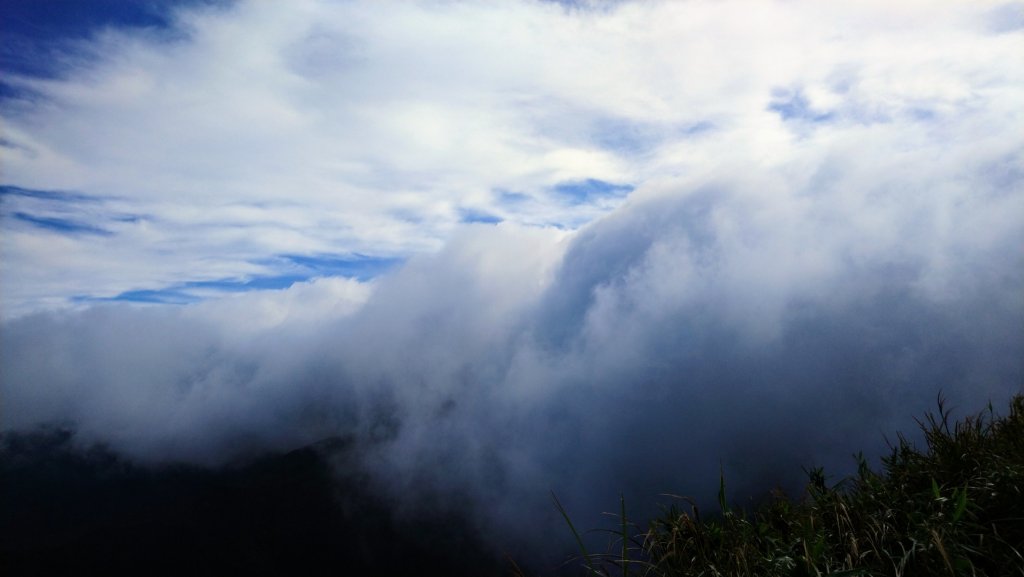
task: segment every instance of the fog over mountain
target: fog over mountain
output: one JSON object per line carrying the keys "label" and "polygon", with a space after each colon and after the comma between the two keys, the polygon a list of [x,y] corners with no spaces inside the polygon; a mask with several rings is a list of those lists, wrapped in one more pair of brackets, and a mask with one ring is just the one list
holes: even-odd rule
{"label": "fog over mountain", "polygon": [[[139,461],[221,462],[266,449],[289,449],[333,435],[351,436],[368,444],[366,463],[397,498],[415,501],[424,490],[470,504],[486,524],[527,536],[549,515],[548,490],[555,490],[578,511],[608,508],[620,490],[642,503],[670,490],[710,495],[721,465],[729,477],[759,490],[796,481],[801,465],[826,464],[845,471],[855,450],[881,450],[883,432],[911,429],[910,416],[930,406],[940,391],[965,411],[1008,398],[1022,383],[1024,261],[1018,196],[1004,196],[1005,209],[966,199],[986,193],[971,187],[940,200],[968,226],[951,227],[939,238],[878,237],[852,214],[837,223],[828,192],[774,190],[767,206],[762,191],[724,180],[688,191],[652,191],[574,235],[507,225],[465,227],[437,255],[416,258],[365,288],[354,281],[323,279],[274,293],[259,293],[178,308],[103,305],[82,311],[29,315],[4,325],[3,422],[8,430],[55,422],[74,426],[80,442],[102,442]],[[870,212],[907,228],[936,228],[935,217],[906,202]],[[979,240],[969,222],[1006,220]],[[334,308],[312,319],[302,312],[309,303],[330,303]]]}
{"label": "fog over mountain", "polygon": [[[161,53],[150,34],[109,32],[95,42],[110,53],[82,73],[20,82],[37,96],[6,96],[4,150],[24,147],[5,162],[3,290],[7,311],[0,327],[0,426],[6,433],[53,425],[70,428],[81,448],[97,443],[138,464],[186,463],[219,466],[340,436],[358,447],[358,466],[398,510],[457,509],[498,550],[560,554],[571,538],[550,501],[553,490],[583,527],[598,526],[622,493],[640,516],[665,492],[711,499],[723,471],[735,498],[750,499],[776,486],[798,487],[802,468],[821,464],[838,476],[850,470],[857,450],[877,458],[894,430],[913,435],[914,421],[942,393],[960,413],[1003,402],[1024,385],[1024,72],[1018,60],[997,60],[1024,46],[1021,4],[987,5],[958,29],[964,7],[939,9],[916,28],[907,23],[926,6],[862,8],[850,25],[882,32],[835,44],[816,24],[839,25],[829,10],[773,4],[763,9],[833,52],[809,54],[748,22],[743,3],[725,12],[706,3],[565,6],[525,2],[510,10],[484,3],[436,4],[426,16],[405,5],[384,25],[361,2],[337,9],[368,20],[369,39],[350,58],[389,58],[403,31],[469,22],[511,35],[508,61],[485,40],[481,60],[443,44],[430,54],[478,66],[455,80],[486,98],[468,105],[407,69],[394,82],[419,88],[423,102],[452,104],[431,129],[480,139],[455,152],[345,121],[381,92],[380,68],[351,65],[364,84],[347,84],[334,104],[319,87],[341,87],[339,76],[310,81],[349,24],[341,15],[311,25],[332,3],[308,2],[277,28],[268,2],[181,13],[195,39]],[[200,162],[219,153],[187,149],[173,162],[125,120],[146,118],[156,133],[179,137],[145,100],[127,96],[128,113],[108,103],[113,86],[150,93],[133,57],[167,71],[153,78],[204,80],[177,66],[222,54],[216,39],[248,38],[259,29],[306,40],[298,45],[268,37],[265,57],[286,54],[297,77],[237,80],[254,107],[264,95],[294,144],[311,152],[291,158],[259,124],[216,166]],[[720,46],[759,61],[740,72],[697,66],[696,43],[674,48],[684,62],[668,88],[629,66],[644,49],[629,42],[665,41],[656,16],[680,11],[730,30]],[[374,275],[311,273],[276,286],[214,293],[210,279],[253,279],[288,273],[256,258],[322,254],[333,242],[339,252],[395,260]],[[528,49],[515,40],[536,34],[523,22],[560,29],[583,44]],[[624,47],[616,81],[588,59],[597,37]],[[287,115],[290,105],[325,115],[340,135],[366,133],[366,148],[357,154],[351,141]],[[614,144],[589,144],[602,106],[622,106]],[[737,46],[748,26],[758,29],[754,44],[778,48],[779,71]],[[70,189],[96,198],[52,215],[39,207]],[[540,49],[551,50],[550,76],[518,71]],[[173,110],[187,102],[174,82],[152,96]],[[102,144],[90,152],[67,143],[93,129]],[[540,100],[505,108],[511,84]],[[577,89],[554,73],[583,59]],[[678,102],[643,97],[686,87],[702,83]],[[365,168],[394,153],[393,180]],[[139,292],[188,295],[180,302],[126,298]],[[466,123],[474,113],[492,130],[493,146]],[[198,100],[180,114],[203,116],[223,109]],[[245,210],[229,206],[251,180],[253,204]],[[394,123],[409,103],[380,102]],[[544,167],[500,166],[504,157],[526,164],[535,152]],[[489,10],[515,13],[507,28],[490,19]],[[334,210],[338,215],[337,230],[314,217]],[[261,154],[297,170],[261,167]],[[635,38],[615,27],[652,24]],[[136,157],[124,154],[136,138],[148,143]],[[108,215],[149,211],[129,224]],[[237,118],[225,117],[221,135],[239,130]],[[405,195],[421,177],[425,200]],[[358,156],[358,169],[326,162]],[[523,131],[504,114],[537,122]],[[287,204],[275,194],[291,185],[297,190]],[[637,104],[619,83],[636,83]],[[591,96],[604,87],[622,94]]]}

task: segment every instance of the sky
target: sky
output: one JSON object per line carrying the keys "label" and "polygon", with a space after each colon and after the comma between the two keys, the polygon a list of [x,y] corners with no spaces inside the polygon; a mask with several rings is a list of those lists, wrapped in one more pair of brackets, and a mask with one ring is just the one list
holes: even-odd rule
{"label": "sky", "polygon": [[723,470],[740,494],[795,482],[804,466],[850,467],[854,451],[882,454],[886,435],[909,430],[941,392],[963,413],[1007,400],[1024,381],[1024,2],[738,2],[349,1],[33,2],[8,0],[0,36],[0,427],[16,431],[53,423],[74,427],[82,444],[100,442],[140,462],[222,463],[254,452],[293,448],[336,434],[358,438],[377,482],[400,501],[428,492],[466,504],[484,533],[529,542],[537,527],[557,522],[548,491],[579,512],[613,507],[620,492],[643,504],[666,492],[710,496]]}

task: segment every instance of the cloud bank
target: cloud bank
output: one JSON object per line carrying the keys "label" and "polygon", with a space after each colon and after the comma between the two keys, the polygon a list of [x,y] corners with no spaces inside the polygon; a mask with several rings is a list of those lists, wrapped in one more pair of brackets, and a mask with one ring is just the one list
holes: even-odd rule
{"label": "cloud bank", "polygon": [[[942,238],[874,234],[878,218],[931,229],[939,225],[915,203],[888,198],[878,208],[837,220],[827,207],[835,200],[796,187],[764,197],[764,190],[724,181],[685,192],[662,190],[632,198],[621,210],[575,234],[504,224],[467,226],[436,255],[418,257],[368,286],[353,280],[324,279],[275,293],[255,293],[178,308],[105,305],[79,312],[41,313],[5,323],[2,367],[3,423],[11,430],[48,422],[74,424],[82,442],[100,441],[144,462],[177,459],[214,463],[268,449],[288,449],[332,435],[354,436],[367,446],[366,463],[394,495],[434,494],[472,505],[489,532],[523,538],[550,516],[546,490],[555,489],[578,510],[602,510],[622,490],[642,504],[666,490],[710,494],[720,465],[749,492],[795,481],[801,465],[823,463],[843,471],[856,450],[878,454],[884,433],[912,428],[910,417],[928,407],[940,390],[964,411],[1007,398],[1024,382],[1024,316],[1020,212],[966,199],[979,193],[980,178],[933,204],[956,205],[960,223]],[[965,224],[977,219],[990,224],[982,240]]]}
{"label": "cloud bank", "polygon": [[[4,307],[0,353],[0,423],[9,430],[56,422],[74,425],[82,442],[100,441],[138,460],[218,463],[262,450],[292,448],[333,435],[350,435],[365,445],[364,463],[395,497],[430,495],[471,507],[482,529],[509,542],[559,528],[546,495],[553,488],[573,511],[601,511],[623,492],[637,504],[669,491],[708,496],[722,467],[740,495],[794,482],[803,466],[822,464],[842,470],[857,449],[878,455],[886,432],[907,431],[940,391],[966,411],[1005,399],[1024,384],[1024,135],[1021,5],[857,4],[633,3],[565,6],[546,3],[429,3],[378,11],[363,3],[310,2],[288,6],[256,2],[178,13],[178,36],[109,30],[90,41],[95,53],[81,68],[56,79],[20,78],[26,96],[5,100]],[[189,297],[185,306],[141,306],[102,298],[171,287]],[[402,260],[371,280],[341,272],[354,257]],[[223,293],[214,284],[287,277],[286,289]]]}

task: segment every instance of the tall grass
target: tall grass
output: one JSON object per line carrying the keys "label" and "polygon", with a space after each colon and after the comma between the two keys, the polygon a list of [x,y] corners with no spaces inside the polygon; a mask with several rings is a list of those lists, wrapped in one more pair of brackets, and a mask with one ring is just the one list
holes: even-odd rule
{"label": "tall grass", "polygon": [[795,500],[779,492],[753,511],[728,506],[723,477],[719,492],[720,514],[705,518],[693,501],[678,497],[642,530],[627,521],[623,501],[614,549],[606,554],[581,554],[587,575],[748,577],[797,576],[1024,576],[1024,395],[1012,399],[1008,415],[998,416],[992,408],[954,423],[941,396],[937,411],[918,421],[926,445],[920,449],[900,434],[878,472],[871,469],[862,455],[858,457],[858,474],[830,486],[822,469],[810,469],[805,493]]}

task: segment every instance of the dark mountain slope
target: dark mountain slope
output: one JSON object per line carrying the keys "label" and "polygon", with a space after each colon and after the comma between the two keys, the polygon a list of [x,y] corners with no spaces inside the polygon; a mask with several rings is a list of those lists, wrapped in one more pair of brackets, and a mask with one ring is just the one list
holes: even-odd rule
{"label": "dark mountain slope", "polygon": [[215,470],[183,465],[148,468],[128,462],[100,446],[86,451],[73,448],[71,432],[50,430],[28,434],[4,434],[0,441],[0,572],[5,575],[133,574],[162,575],[392,575],[430,573],[450,575],[502,574],[502,563],[485,549],[464,520],[440,514],[410,518],[396,514],[387,501],[368,487],[366,475],[353,466],[351,442],[332,440],[284,454],[264,456],[240,465]]}

